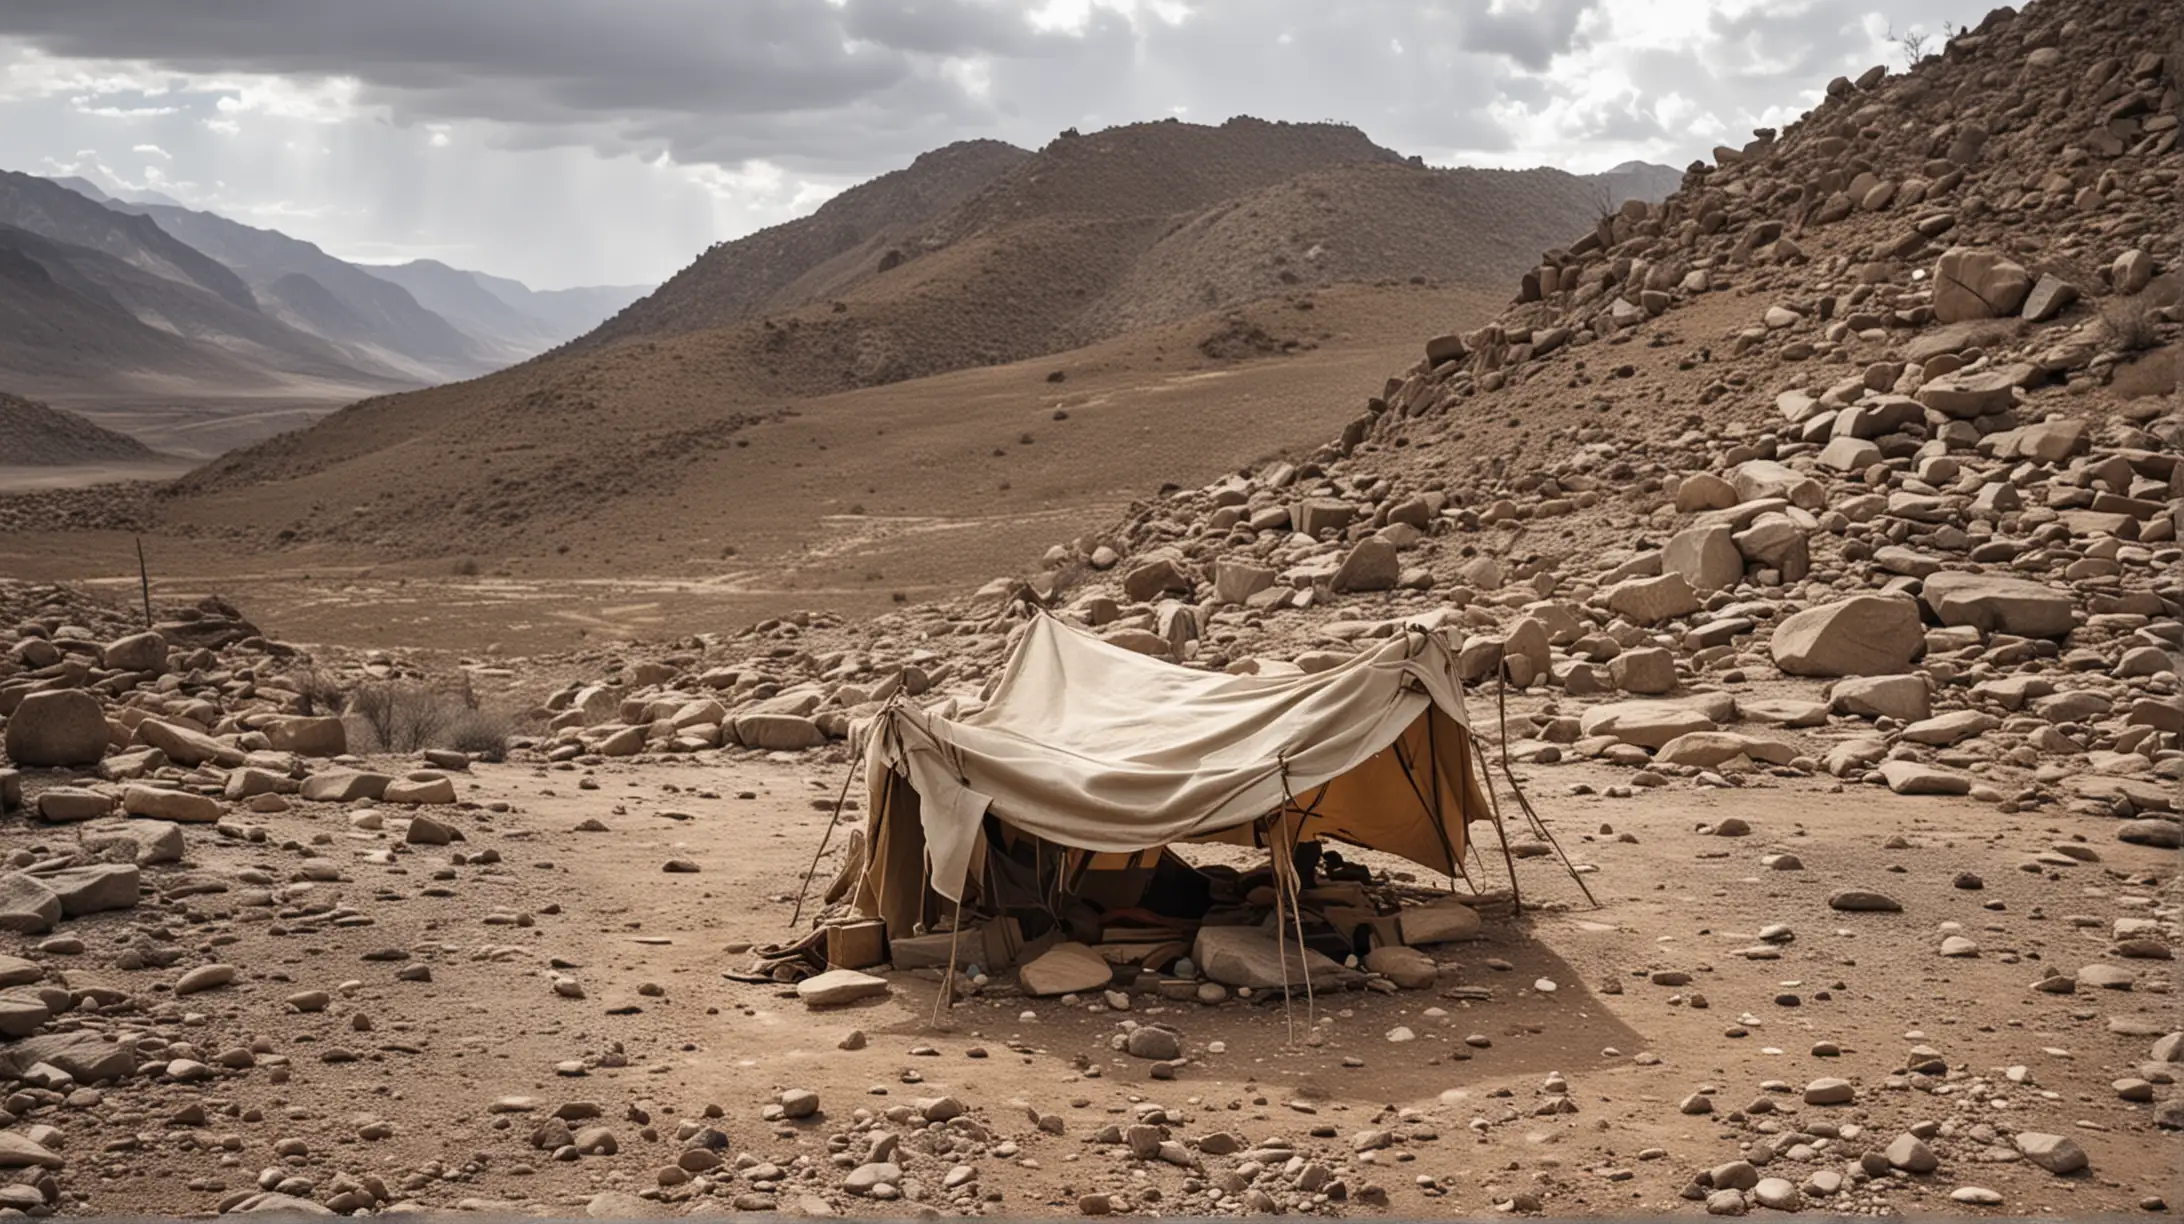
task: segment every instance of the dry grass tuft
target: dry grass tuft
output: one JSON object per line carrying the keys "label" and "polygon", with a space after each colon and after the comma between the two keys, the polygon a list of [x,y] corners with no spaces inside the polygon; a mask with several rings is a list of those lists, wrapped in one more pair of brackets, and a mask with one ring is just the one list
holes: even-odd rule
{"label": "dry grass tuft", "polygon": [[391,753],[413,752],[434,748],[461,751],[495,763],[506,758],[509,740],[516,730],[516,719],[508,713],[483,709],[465,677],[456,687],[439,687],[420,681],[390,681],[362,684],[349,695],[346,713],[372,750]]}
{"label": "dry grass tuft", "polygon": [[2151,349],[2159,343],[2158,325],[2160,318],[2153,301],[2153,295],[2143,293],[2129,297],[2112,299],[2101,311],[2103,329],[2110,343],[2121,352],[2137,352]]}

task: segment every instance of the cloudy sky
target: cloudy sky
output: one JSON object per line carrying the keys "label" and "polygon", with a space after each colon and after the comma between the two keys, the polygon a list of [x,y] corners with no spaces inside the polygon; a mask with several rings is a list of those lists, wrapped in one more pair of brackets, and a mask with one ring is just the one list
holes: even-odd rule
{"label": "cloudy sky", "polygon": [[427,256],[548,287],[661,280],[711,243],[806,213],[833,193],[949,141],[988,136],[1035,149],[1059,132],[1174,116],[1212,124],[1240,112],[1273,119],[1350,121],[1380,143],[1436,164],[1553,165],[1583,173],[1636,157],[1677,165],[1807,109],[1831,76],[1902,58],[1888,34],[1975,24],[1992,0],[1277,0],[182,0],[7,0],[0,4],[0,168],[88,177],[109,190],[147,190],[314,241],[346,259],[383,262]]}

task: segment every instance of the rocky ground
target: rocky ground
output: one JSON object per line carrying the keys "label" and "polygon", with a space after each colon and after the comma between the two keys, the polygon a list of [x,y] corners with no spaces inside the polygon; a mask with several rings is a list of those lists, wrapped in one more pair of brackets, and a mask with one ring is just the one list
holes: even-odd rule
{"label": "rocky ground", "polygon": [[[551,1214],[967,1211],[1445,1213],[1503,1206],[1562,1214],[1781,1206],[1880,1214],[1939,1209],[2051,1214],[2159,1208],[2179,1149],[2170,946],[2176,935],[2173,853],[2110,841],[2108,816],[2056,810],[2007,814],[1962,798],[1850,805],[1826,776],[1755,776],[1742,788],[1619,786],[1624,772],[1596,763],[1526,773],[1602,906],[1544,859],[1520,863],[1525,913],[1490,912],[1477,940],[1437,946],[1430,986],[1332,992],[1304,1002],[1178,999],[1157,980],[1083,997],[1026,999],[1002,973],[930,1027],[934,972],[891,974],[883,997],[813,1010],[790,988],[728,981],[748,945],[786,936],[793,893],[832,811],[837,755],[706,749],[683,756],[441,764],[416,805],[386,779],[424,781],[423,759],[288,756],[260,745],[241,764],[156,768],[206,807],[77,822],[9,817],[7,1020],[10,1206],[84,1213],[483,1207]],[[29,771],[30,811],[52,814],[58,796],[129,788]],[[183,694],[255,684],[240,643]],[[20,909],[28,878],[63,902],[51,924]],[[381,800],[313,798],[375,785]]]}

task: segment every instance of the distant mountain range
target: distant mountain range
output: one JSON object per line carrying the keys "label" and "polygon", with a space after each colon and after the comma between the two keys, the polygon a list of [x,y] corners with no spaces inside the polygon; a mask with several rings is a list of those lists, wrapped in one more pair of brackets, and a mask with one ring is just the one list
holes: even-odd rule
{"label": "distant mountain range", "polygon": [[512,280],[423,261],[384,267],[340,260],[308,242],[187,207],[157,192],[108,193],[82,177],[51,179],[0,170],[0,387],[83,402],[109,396],[290,393],[344,399],[470,378],[520,362],[584,334],[650,290],[643,286],[590,287],[541,292]]}

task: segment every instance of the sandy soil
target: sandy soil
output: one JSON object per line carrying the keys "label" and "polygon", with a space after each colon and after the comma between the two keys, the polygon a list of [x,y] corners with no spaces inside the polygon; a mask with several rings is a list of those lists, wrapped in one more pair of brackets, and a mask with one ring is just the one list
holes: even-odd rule
{"label": "sandy soil", "polygon": [[[1651,1214],[1692,1208],[1677,1191],[1764,1131],[1821,1121],[1864,1126],[1880,1143],[1917,1121],[1951,1123],[1942,1176],[1887,1178],[1839,1206],[1899,1213],[1960,1209],[1945,1196],[1965,1182],[1999,1191],[2008,1215],[2118,1212],[2169,1190],[2181,1144],[2110,1088],[2176,1020],[2167,962],[2133,961],[2138,989],[2052,997],[2027,990],[2041,963],[2070,970],[2103,954],[2110,920],[2149,912],[2148,871],[2173,869],[2173,855],[2116,844],[2098,822],[2055,812],[2016,818],[1970,802],[1831,795],[1826,782],[1779,780],[1763,794],[1672,787],[1621,800],[1564,794],[1568,784],[1623,776],[1571,766],[1529,785],[1602,904],[1593,910],[1549,859],[1518,864],[1526,896],[1552,908],[1490,923],[1481,941],[1443,946],[1439,991],[1321,996],[1315,1006],[1165,1004],[1140,994],[1128,1018],[1177,1027],[1189,1062],[1171,1083],[1106,1045],[1120,1017],[1101,1005],[975,997],[930,1030],[931,983],[898,974],[892,998],[816,1014],[779,990],[723,979],[748,958],[728,950],[788,934],[791,897],[826,823],[839,774],[820,761],[694,760],[597,767],[480,766],[463,786],[457,845],[399,848],[362,813],[314,804],[250,820],[262,842],[190,828],[187,864],[150,869],[142,907],[65,923],[83,953],[54,955],[10,935],[8,950],[157,1007],[150,1029],[208,1052],[257,1041],[260,1065],[190,1085],[136,1080],[93,1103],[38,1112],[67,1135],[62,1185],[83,1212],[202,1212],[270,1167],[314,1179],[375,1173],[413,1201],[579,1215],[599,1190],[658,1191],[655,1170],[676,1160],[672,1126],[718,1106],[731,1149],[786,1168],[806,1157],[780,1203],[837,1183],[825,1140],[859,1110],[952,1093],[1017,1154],[976,1161],[980,1207],[996,1214],[1073,1210],[1080,1193],[1116,1192],[1126,1207],[1189,1215],[1183,1170],[1086,1145],[1090,1132],[1156,1102],[1184,1133],[1284,1137],[1387,1189],[1392,1215],[1479,1213],[1524,1192],[1555,1214]],[[2074,1136],[2092,1156],[2092,1174],[2060,1179],[2020,1162],[1978,1165],[1965,1129],[1989,1119]],[[619,1152],[557,1164],[526,1142],[532,1125],[564,1102],[594,1103]],[[183,968],[213,958],[241,968],[233,985],[167,1004],[157,1001]],[[818,1091],[824,1114],[808,1124],[765,1124],[759,1110],[790,1087]],[[1835,913],[1824,896],[1843,885],[1881,888],[1904,903],[1901,914]],[[1922,1044],[1956,1068],[1944,1090],[1891,1077]],[[337,869],[338,882],[283,883],[277,907],[246,904],[246,878],[292,881],[312,862]],[[114,969],[124,947],[184,944],[177,969]],[[2102,861],[2022,870],[2032,853],[2081,836]],[[1805,1083],[1832,1074],[1858,1085],[1852,1105],[1803,1106]],[[1770,922],[1795,930],[1774,961],[1739,956]],[[1552,1072],[1565,1075],[1576,1112],[1533,1116]],[[1981,944],[1978,958],[1942,959],[1935,950],[1952,923]],[[326,1011],[300,1015],[282,1000],[312,988],[333,992]],[[1751,835],[1727,839],[1696,831],[1732,814],[1750,819]],[[560,998],[546,980],[551,964],[582,982],[584,999]],[[1391,1126],[1393,1146],[1359,1156],[1352,1135]],[[10,822],[3,840],[18,851],[56,835]],[[202,1128],[158,1122],[195,1103],[214,1115]],[[1033,1128],[1025,1104],[1066,1119],[1059,1137]],[[1762,855],[1789,851],[1805,861],[1799,873],[1763,869]],[[1711,1090],[1711,1116],[1679,1115],[1678,1099]],[[489,1113],[507,1096],[535,1097],[535,1112]],[[1659,969],[1692,974],[1688,987],[1653,985]],[[185,897],[182,880],[218,881],[225,890]],[[1446,997],[1457,985],[1490,988],[1487,1002]],[[836,1049],[853,1028],[870,1036],[861,1052]],[[697,874],[662,874],[668,858],[693,860]],[[303,1139],[308,1155],[277,1157],[283,1139]],[[431,981],[398,981],[398,970],[423,964]],[[372,1121],[392,1124],[387,1138],[357,1138]],[[1968,869],[1984,889],[1951,886]]]}
{"label": "sandy soil", "polygon": [[[145,540],[156,592],[177,600],[214,591],[247,605],[255,618],[284,640],[357,646],[540,653],[604,638],[659,638],[728,629],[793,610],[822,608],[862,614],[963,593],[997,576],[1032,571],[1044,550],[1170,483],[1191,488],[1280,451],[1316,447],[1381,391],[1387,371],[1412,359],[1419,335],[1487,314],[1496,300],[1468,289],[1346,287],[1316,296],[1315,310],[1290,312],[1311,350],[1228,362],[1177,350],[1167,333],[1142,335],[1045,358],[798,402],[795,414],[743,428],[739,443],[658,468],[618,498],[583,503],[583,514],[508,550],[467,550],[458,536],[437,541],[428,554],[348,539],[285,543],[276,533],[330,507],[367,506],[375,494],[320,475],[198,499],[179,512],[175,530]],[[17,576],[107,588],[136,583],[135,539],[127,533],[72,531],[0,535],[0,567]]]}

